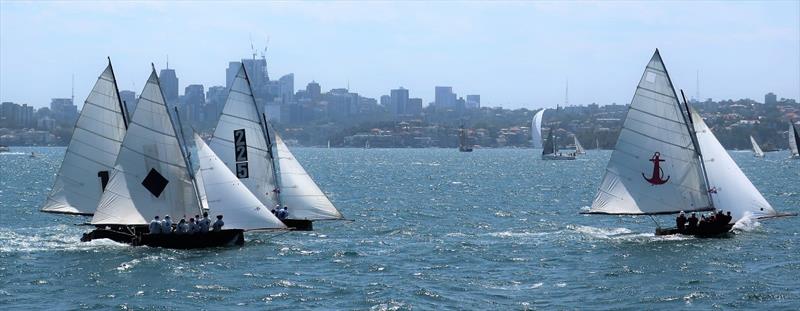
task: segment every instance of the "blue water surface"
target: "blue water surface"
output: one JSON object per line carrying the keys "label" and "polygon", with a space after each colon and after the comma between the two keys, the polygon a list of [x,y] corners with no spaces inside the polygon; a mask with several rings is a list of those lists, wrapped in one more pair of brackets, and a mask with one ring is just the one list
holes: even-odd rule
{"label": "blue water surface", "polygon": [[[174,250],[129,246],[108,241],[79,242],[80,235],[91,228],[77,225],[89,218],[38,213],[61,162],[65,148],[14,148],[14,152],[0,154],[0,309],[16,310],[35,309],[344,309],[401,310],[494,309],[789,309],[800,309],[800,218],[794,217],[745,224],[732,239],[700,239],[678,236],[654,237],[654,222],[648,217],[589,216],[577,214],[591,203],[611,151],[592,151],[575,161],[542,161],[532,149],[482,149],[466,154],[447,149],[333,149],[293,148],[294,153],[343,214],[352,221],[315,222],[316,231],[283,234],[249,233],[245,247],[198,250]],[[748,151],[730,153],[775,209],[786,212],[800,212],[800,161],[787,160],[787,152],[768,153],[765,159],[754,159]],[[672,224],[671,216],[658,217],[660,224]]]}

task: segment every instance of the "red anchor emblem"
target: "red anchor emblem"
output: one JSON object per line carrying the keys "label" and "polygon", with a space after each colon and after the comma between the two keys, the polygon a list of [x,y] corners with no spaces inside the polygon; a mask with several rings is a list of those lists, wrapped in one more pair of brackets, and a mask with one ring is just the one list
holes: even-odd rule
{"label": "red anchor emblem", "polygon": [[642,172],[642,175],[645,180],[653,185],[660,185],[665,183],[669,180],[670,176],[667,176],[666,179],[662,179],[663,171],[660,166],[660,162],[664,162],[665,160],[660,159],[660,153],[656,151],[649,161],[653,162],[653,168],[652,177],[648,178]]}

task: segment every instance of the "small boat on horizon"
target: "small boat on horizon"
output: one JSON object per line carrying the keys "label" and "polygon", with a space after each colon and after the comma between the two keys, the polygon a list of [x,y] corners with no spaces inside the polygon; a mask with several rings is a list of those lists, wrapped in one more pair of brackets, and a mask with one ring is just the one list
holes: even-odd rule
{"label": "small boat on horizon", "polygon": [[797,127],[794,123],[790,123],[789,136],[789,141],[790,159],[800,159],[800,133],[797,128]]}
{"label": "small boat on horizon", "polygon": [[459,152],[472,152],[473,150],[473,146],[469,143],[467,129],[466,130],[462,124],[459,129],[459,149],[458,147]]}
{"label": "small boat on horizon", "polygon": [[754,137],[751,134],[750,138],[751,146],[752,144],[752,149],[754,157],[763,158],[765,154],[759,146]]}

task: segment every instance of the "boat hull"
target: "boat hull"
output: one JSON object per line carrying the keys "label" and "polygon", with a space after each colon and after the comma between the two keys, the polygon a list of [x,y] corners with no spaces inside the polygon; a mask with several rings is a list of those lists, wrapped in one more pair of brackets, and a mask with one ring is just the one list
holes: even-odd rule
{"label": "boat hull", "polygon": [[723,225],[710,225],[691,229],[687,228],[680,230],[677,228],[657,228],[655,234],[656,236],[681,234],[682,235],[689,235],[699,237],[727,237],[733,235],[731,231],[733,224],[725,224]]}
{"label": "boat hull", "polygon": [[292,230],[297,231],[313,231],[313,225],[312,221],[308,220],[283,219],[282,222],[288,227]]}
{"label": "boat hull", "polygon": [[97,229],[85,234],[80,241],[86,242],[98,239],[109,239],[119,243],[130,244],[134,246],[143,246],[158,247],[176,249],[189,249],[232,246],[240,246],[244,244],[244,231],[240,229],[229,229],[216,232],[210,232],[198,234],[163,234],[131,233],[109,229]]}
{"label": "boat hull", "polygon": [[563,154],[543,154],[542,156],[542,160],[575,160],[576,158],[575,156]]}

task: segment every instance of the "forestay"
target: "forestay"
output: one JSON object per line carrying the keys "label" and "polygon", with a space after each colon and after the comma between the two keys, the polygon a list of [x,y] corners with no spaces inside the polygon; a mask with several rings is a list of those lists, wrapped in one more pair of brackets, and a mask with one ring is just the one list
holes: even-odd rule
{"label": "forestay", "polygon": [[692,116],[697,139],[702,151],[712,197],[715,207],[724,211],[730,211],[734,222],[749,214],[758,218],[771,217],[778,214],[746,176],[709,129],[700,115],[692,109]]}
{"label": "forestay", "polygon": [[296,159],[280,137],[276,133],[275,137],[276,141],[277,153],[279,161],[280,195],[283,204],[289,207],[289,219],[304,220],[316,220],[339,219],[344,218],[341,214],[333,205],[301,165]]}
{"label": "forestay", "polygon": [[241,66],[229,90],[228,97],[217,124],[212,138],[209,144],[211,148],[228,167],[253,194],[266,206],[273,208],[279,203],[276,192],[277,186],[274,172],[273,159],[270,153],[271,147],[268,143],[265,125],[257,107],[245,69]]}
{"label": "forestay", "polygon": [[287,227],[271,213],[270,209],[262,204],[216,155],[196,133],[194,138],[197,148],[199,171],[198,176],[202,176],[203,184],[208,203],[209,215],[224,215],[225,228],[250,230],[257,229],[279,229]]}
{"label": "forestay", "polygon": [[111,173],[126,131],[126,126],[121,103],[119,99],[113,68],[110,62],[97,81],[83,105],[82,109],[75,126],[74,131],[52,189],[41,211],[47,212],[90,215],[94,213]]}
{"label": "forestay", "polygon": [[97,210],[92,220],[93,225],[111,224],[144,225],[151,217],[170,215],[176,218],[198,214],[201,210],[192,180],[187,169],[185,159],[163,96],[154,68],[138,101],[137,110],[130,123],[116,162],[115,168],[108,185],[100,200]]}
{"label": "forestay", "polygon": [[680,211],[696,211],[713,209],[709,199],[698,154],[695,149],[685,115],[683,114],[672,84],[657,49],[648,64],[636,90],[603,179],[589,213],[618,214],[655,214],[676,213]]}
{"label": "forestay", "polygon": [[763,157],[764,155],[764,153],[756,141],[753,136],[750,136],[750,140],[752,145],[752,149],[755,156],[758,157]]}
{"label": "forestay", "polygon": [[541,128],[542,121],[544,113],[546,109],[542,109],[537,112],[534,116],[532,120],[532,125],[531,129],[532,141],[533,147],[539,149],[543,148],[543,140]]}

